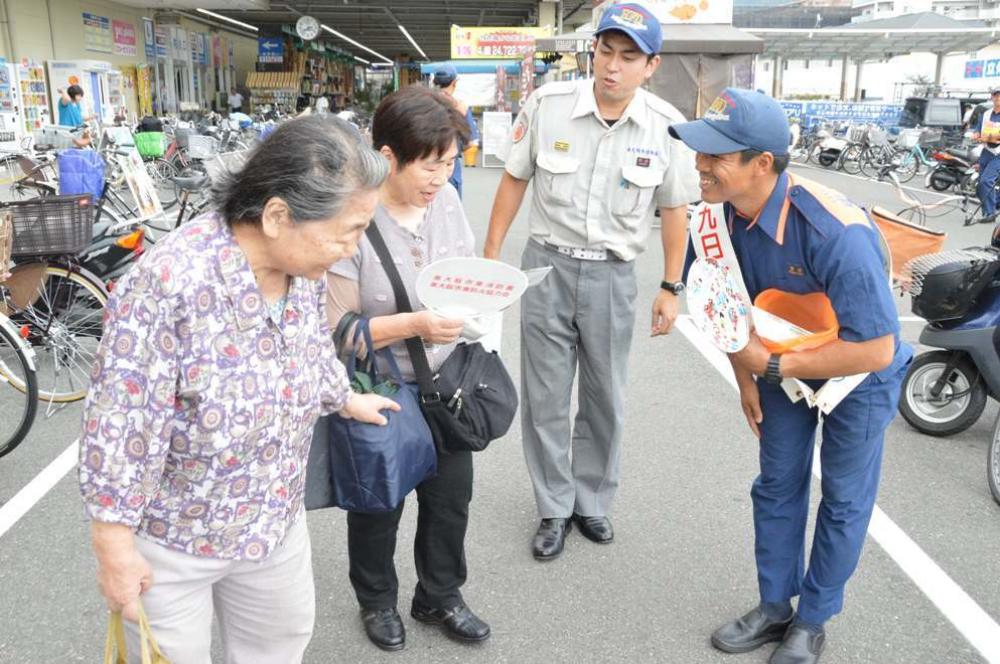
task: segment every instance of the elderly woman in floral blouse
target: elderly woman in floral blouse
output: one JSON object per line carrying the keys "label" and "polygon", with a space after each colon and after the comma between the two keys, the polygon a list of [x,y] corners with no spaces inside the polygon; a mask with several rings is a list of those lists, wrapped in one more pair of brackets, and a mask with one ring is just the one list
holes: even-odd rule
{"label": "elderly woman in floral blouse", "polygon": [[354,128],[333,118],[312,117],[293,120],[280,127],[253,153],[242,170],[219,183],[214,191],[218,211],[183,226],[149,252],[120,283],[107,306],[104,333],[86,406],[81,444],[80,487],[92,527],[100,590],[111,608],[133,613],[139,594],[165,656],[176,664],[209,662],[213,608],[217,614],[227,662],[262,664],[299,662],[312,634],[314,607],[310,546],[302,500],[307,455],[314,423],[320,414],[334,411],[367,422],[385,424],[381,410],[399,406],[378,396],[353,394],[334,350],[323,309],[326,267],[354,253],[378,201],[378,188],[388,172],[384,158],[362,144]]}

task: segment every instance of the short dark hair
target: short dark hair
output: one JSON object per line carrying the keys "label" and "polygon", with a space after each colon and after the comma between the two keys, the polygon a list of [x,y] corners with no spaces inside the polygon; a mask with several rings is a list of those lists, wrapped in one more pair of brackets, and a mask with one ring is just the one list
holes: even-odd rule
{"label": "short dark hair", "polygon": [[73,84],[69,86],[66,91],[67,95],[72,99],[84,96],[84,92],[81,86]]}
{"label": "short dark hair", "polygon": [[285,201],[295,222],[322,220],[336,216],[354,194],[379,187],[388,173],[388,164],[382,155],[368,147],[356,127],[333,116],[312,115],[291,120],[282,124],[252,151],[243,166],[233,172],[222,175],[212,187],[213,202],[228,224],[245,223],[259,225],[266,205],[271,198],[278,197]]}
{"label": "short dark hair", "polygon": [[373,117],[372,128],[373,147],[378,150],[385,146],[390,148],[401,166],[436,154],[443,155],[455,143],[461,145],[469,140],[470,134],[468,123],[449,98],[441,92],[412,84],[386,97],[378,106]]}
{"label": "short dark hair", "polygon": [[[779,175],[787,169],[790,159],[790,155],[775,155],[772,153],[773,160],[772,165],[772,171]],[[761,156],[765,152],[759,150],[751,149],[740,151],[740,160],[742,164],[748,163],[757,157]]]}

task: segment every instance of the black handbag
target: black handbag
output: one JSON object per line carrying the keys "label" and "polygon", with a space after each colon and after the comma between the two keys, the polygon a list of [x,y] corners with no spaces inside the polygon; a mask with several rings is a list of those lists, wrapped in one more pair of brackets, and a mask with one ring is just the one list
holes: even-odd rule
{"label": "black handbag", "polygon": [[[432,375],[422,340],[418,337],[410,337],[405,342],[415,372],[420,393],[420,406],[440,453],[484,450],[490,442],[505,435],[513,421],[518,405],[517,391],[498,353],[485,350],[480,343],[460,343],[440,368],[437,375]],[[366,233],[392,285],[398,312],[408,313],[413,311],[406,290],[390,253],[376,225],[373,221],[367,228]]]}

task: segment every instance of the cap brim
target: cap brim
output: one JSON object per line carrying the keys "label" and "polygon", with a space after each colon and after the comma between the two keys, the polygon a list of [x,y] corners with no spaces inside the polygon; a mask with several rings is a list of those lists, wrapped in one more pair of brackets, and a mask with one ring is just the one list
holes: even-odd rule
{"label": "cap brim", "polygon": [[669,127],[669,132],[671,136],[683,142],[693,150],[700,153],[717,155],[738,152],[748,149],[748,146],[735,141],[713,127],[704,120],[696,120],[689,122],[674,124]]}
{"label": "cap brim", "polygon": [[650,48],[635,30],[618,25],[614,25],[605,28],[594,33],[595,38],[606,32],[617,31],[627,35],[637,46],[641,51],[647,55],[655,55],[657,52]]}

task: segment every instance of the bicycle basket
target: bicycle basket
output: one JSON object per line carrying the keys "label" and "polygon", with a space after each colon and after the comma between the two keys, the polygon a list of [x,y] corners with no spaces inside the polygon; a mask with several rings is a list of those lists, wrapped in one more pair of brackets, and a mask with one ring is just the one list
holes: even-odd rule
{"label": "bicycle basket", "polygon": [[75,255],[83,251],[93,239],[94,214],[91,195],[72,195],[68,196],[50,196],[8,203],[6,208],[12,215],[13,237],[12,256]]}
{"label": "bicycle basket", "polygon": [[188,156],[194,159],[204,160],[212,158],[218,151],[218,142],[213,137],[201,135],[191,135],[188,139]]}
{"label": "bicycle basket", "polygon": [[0,211],[0,282],[5,281],[9,276],[9,271],[12,266],[11,260],[11,255],[13,236],[12,214],[8,211]]}
{"label": "bicycle basket", "polygon": [[179,148],[183,149],[187,149],[189,145],[189,140],[191,136],[196,134],[195,130],[188,128],[181,128],[179,127],[174,130],[174,137]]}
{"label": "bicycle basket", "polygon": [[903,267],[901,279],[913,297],[912,309],[915,314],[931,321],[943,321],[962,317],[970,310],[983,290],[990,284],[1000,267],[1000,253],[987,249],[970,248],[959,250],[952,250],[918,257],[911,260]]}
{"label": "bicycle basket", "polygon": [[921,130],[917,129],[908,129],[900,132],[897,141],[897,146],[906,149],[912,148],[920,142]]}
{"label": "bicycle basket", "polygon": [[146,159],[163,157],[165,151],[164,144],[164,136],[163,132],[142,132],[134,135],[135,146],[141,156]]}

